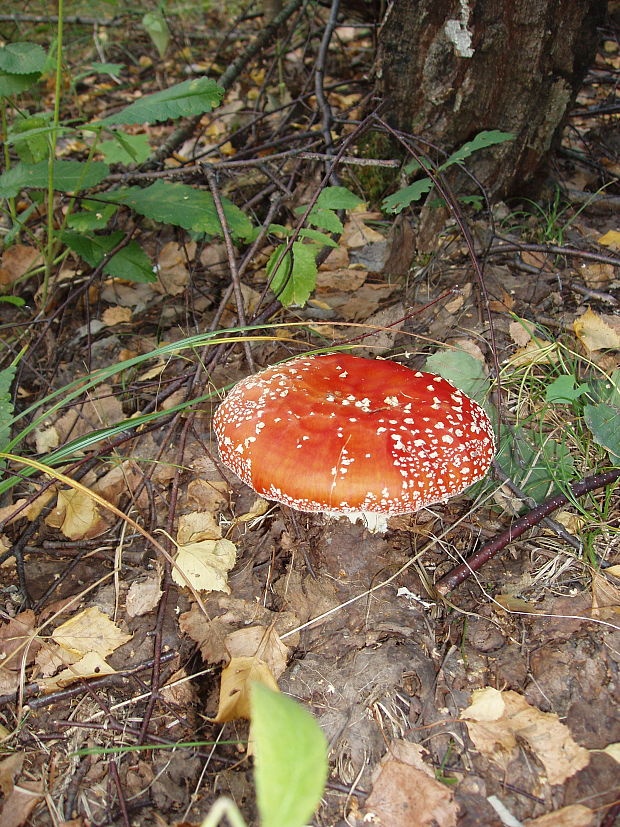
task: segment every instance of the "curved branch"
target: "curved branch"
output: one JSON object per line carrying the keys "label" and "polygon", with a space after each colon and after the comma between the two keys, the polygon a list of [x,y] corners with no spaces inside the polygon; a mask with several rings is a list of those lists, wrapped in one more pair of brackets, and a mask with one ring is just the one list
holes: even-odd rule
{"label": "curved branch", "polygon": [[[494,539],[486,543],[463,563],[451,570],[436,582],[435,587],[440,594],[445,595],[466,580],[470,575],[478,570],[511,542],[536,525],[555,510],[569,501],[569,496],[565,494],[559,494],[547,499],[541,504],[513,523],[509,528]],[[620,468],[616,468],[609,471],[588,477],[569,486],[571,495],[576,498],[599,488],[606,487],[620,478]]]}

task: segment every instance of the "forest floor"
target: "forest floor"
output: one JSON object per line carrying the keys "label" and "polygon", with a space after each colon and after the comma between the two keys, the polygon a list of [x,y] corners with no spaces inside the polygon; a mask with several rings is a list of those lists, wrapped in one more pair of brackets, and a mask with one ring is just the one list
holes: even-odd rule
{"label": "forest floor", "polygon": [[[0,302],[4,368],[24,347],[13,387],[14,423],[26,431],[4,473],[18,477],[0,507],[0,826],[200,823],[218,796],[231,796],[251,825],[257,818],[247,721],[221,712],[220,675],[232,657],[255,657],[267,663],[280,688],[310,709],[330,743],[330,773],[314,825],[552,825],[612,827],[620,797],[620,503],[616,481],[574,497],[570,484],[618,467],[620,406],[619,209],[620,146],[617,114],[606,114],[620,74],[618,31],[602,31],[600,48],[552,161],[544,197],[465,214],[483,265],[488,308],[453,216],[427,206],[395,218],[379,211],[380,198],[346,214],[338,244],[321,263],[316,288],[305,307],[277,308],[253,341],[230,333],[181,351],[161,348],[205,331],[242,327],[225,242],[133,215],[123,219],[158,266],[157,281],[140,283],[103,276],[70,254],[56,270],[45,315],[38,315],[37,251],[28,239],[5,249],[0,264],[3,292],[24,299],[23,306]],[[494,377],[488,403],[508,434],[498,461],[514,486],[494,475],[463,497],[391,520],[386,533],[287,509],[260,499],[219,462],[210,420],[227,387],[260,367],[311,350],[354,341],[359,355],[396,359],[413,368],[448,372],[455,352],[484,389]],[[286,195],[288,222],[318,188],[325,170],[320,159],[269,158],[294,144],[313,152],[311,105],[302,96],[315,56],[295,45],[278,66],[266,50],[163,166],[170,175],[200,155],[253,163],[220,173],[216,184],[239,208],[263,217],[273,191]],[[196,73],[224,69],[254,33],[252,21],[218,42],[177,19],[175,36],[161,60],[144,31],[69,24],[64,119],[95,117]],[[326,79],[332,107],[353,121],[360,116],[373,46],[367,28],[340,27]],[[551,526],[539,521],[447,594],[436,591],[436,582],[484,542],[494,539],[532,506],[559,492],[567,495]],[[246,320],[258,319],[269,302],[265,264],[274,247],[267,237],[238,282]],[[191,591],[178,574],[199,545],[211,553],[223,538],[235,548],[227,566],[203,565]],[[72,440],[83,440],[54,474],[19,475]],[[359,194],[381,186],[380,175],[354,175],[348,166],[345,183]],[[175,128],[162,124],[134,129],[156,148]],[[88,146],[76,137],[60,137],[62,158],[83,158]],[[121,80],[82,67],[104,60],[124,64]],[[38,239],[47,217],[41,200],[28,221]],[[160,416],[133,428],[125,420],[150,411]],[[195,58],[199,48],[217,53],[212,65]],[[32,23],[20,23],[19,41],[33,38]],[[51,108],[53,89],[46,89],[38,105]],[[120,170],[117,181],[139,182]],[[96,504],[91,491],[113,506]]]}

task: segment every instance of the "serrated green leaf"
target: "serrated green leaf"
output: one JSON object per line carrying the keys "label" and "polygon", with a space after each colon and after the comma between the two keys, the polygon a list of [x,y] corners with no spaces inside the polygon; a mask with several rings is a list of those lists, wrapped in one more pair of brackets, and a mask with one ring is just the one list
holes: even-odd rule
{"label": "serrated green leaf", "polygon": [[153,42],[159,54],[160,58],[164,58],[170,39],[170,32],[166,21],[160,11],[148,12],[142,17],[142,24]]}
{"label": "serrated green leaf", "polygon": [[319,249],[316,245],[299,242],[293,242],[292,250],[288,252],[276,270],[277,262],[287,245],[281,245],[274,250],[267,264],[267,275],[271,278],[270,286],[280,302],[285,306],[297,305],[303,306],[315,288],[317,273],[316,256]]}
{"label": "serrated green leaf", "polygon": [[596,405],[585,405],[584,410],[584,421],[591,432],[596,443],[606,449],[616,464],[620,463],[620,408],[606,403],[600,403]]}
{"label": "serrated green leaf", "polygon": [[9,142],[13,144],[21,161],[27,164],[35,164],[47,158],[50,144],[48,139],[51,128],[48,114],[30,116],[17,120],[12,124],[9,135]]}
{"label": "serrated green leaf", "polygon": [[16,366],[12,365],[0,371],[0,450],[4,450],[10,439],[10,435],[14,412],[10,390],[11,385],[14,379],[16,371]]}
{"label": "serrated green leaf", "polygon": [[[102,162],[91,162],[87,164],[79,161],[71,161],[57,160],[53,162],[54,178],[54,189],[63,192],[77,192],[97,185],[107,176],[109,169],[107,165]],[[19,163],[0,175],[0,198],[16,197],[22,189],[46,189],[48,180],[48,161],[42,161],[35,164],[29,164]]]}
{"label": "serrated green leaf", "polygon": [[0,96],[7,97],[14,95],[18,95],[34,86],[41,76],[40,72],[19,75],[7,73],[0,70]]}
{"label": "serrated green leaf", "polygon": [[576,378],[572,375],[562,375],[557,378],[546,388],[545,395],[545,400],[550,403],[565,404],[575,400],[585,393],[589,392],[590,389],[587,383],[576,386]]}
{"label": "serrated green leaf", "polygon": [[465,143],[451,154],[446,161],[438,167],[438,171],[442,171],[455,163],[460,163],[470,156],[475,152],[487,147],[512,140],[516,137],[513,133],[503,132],[497,130],[481,131],[470,141]]}
{"label": "serrated green leaf", "polygon": [[423,178],[385,198],[382,204],[382,210],[389,213],[398,214],[412,203],[418,200],[432,189],[433,183],[430,178]]}
{"label": "serrated green leaf", "polygon": [[119,131],[114,133],[114,139],[101,142],[98,146],[98,150],[103,154],[106,163],[111,164],[120,163],[125,165],[133,163],[141,164],[149,158],[152,151],[147,135],[142,134],[136,135],[131,135]]}
{"label": "serrated green leaf", "polygon": [[24,75],[43,72],[46,60],[46,54],[43,48],[37,44],[26,42],[14,42],[6,45],[0,48],[0,69],[9,74]]}
{"label": "serrated green leaf", "polygon": [[118,209],[118,206],[113,204],[104,204],[94,201],[85,200],[81,202],[82,210],[79,212],[71,213],[67,219],[67,226],[80,232],[84,232],[90,230],[101,230],[105,228],[112,217]]}
{"label": "serrated green leaf", "polygon": [[[213,199],[210,193],[183,184],[164,181],[158,181],[145,188],[134,187],[121,189],[105,196],[106,199],[127,205],[137,212],[153,220],[182,227],[187,230],[221,236],[222,230]],[[222,204],[231,235],[236,239],[247,240],[252,237],[253,227],[250,221],[242,211],[226,198],[222,198]]]}
{"label": "serrated green leaf", "polygon": [[311,228],[302,228],[299,232],[299,237],[303,238],[307,238],[328,247],[336,248],[340,245],[327,234]]}
{"label": "serrated green leaf", "polygon": [[[131,241],[128,245],[116,253],[104,266],[103,273],[115,277],[139,283],[148,283],[157,281],[153,269],[153,264],[142,248],[135,241]],[[94,267],[98,266],[106,255],[122,240],[123,233],[118,231],[105,236],[96,236],[91,234],[66,231],[62,234],[63,242],[90,265]]]}
{"label": "serrated green leaf", "polygon": [[346,210],[353,209],[363,203],[363,200],[346,188],[341,186],[331,186],[323,189],[319,195],[315,205],[317,208],[336,210]]}
{"label": "serrated green leaf", "polygon": [[[311,211],[306,220],[306,223],[326,231],[338,234],[342,233],[344,228],[340,218],[332,210],[320,208],[315,206]],[[306,209],[302,207],[299,212],[302,212]]]}
{"label": "serrated green leaf", "polygon": [[251,724],[255,759],[254,770],[258,809],[262,827],[301,827],[308,823],[319,804],[327,778],[327,741],[315,719],[297,702],[258,683],[253,683],[251,693]]}
{"label": "serrated green leaf", "polygon": [[177,84],[165,90],[141,98],[119,112],[99,122],[97,125],[134,124],[153,123],[201,114],[208,112],[220,104],[224,91],[212,78],[200,77]]}

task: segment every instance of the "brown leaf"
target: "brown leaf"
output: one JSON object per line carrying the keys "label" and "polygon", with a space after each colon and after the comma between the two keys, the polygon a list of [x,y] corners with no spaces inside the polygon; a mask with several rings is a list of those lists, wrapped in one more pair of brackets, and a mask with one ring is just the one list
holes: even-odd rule
{"label": "brown leaf", "polygon": [[103,322],[108,328],[118,324],[130,322],[132,317],[132,312],[129,307],[116,306],[107,308],[103,313],[101,318]]}
{"label": "brown leaf", "polygon": [[7,670],[16,671],[21,669],[22,662],[25,654],[28,664],[32,661],[40,644],[34,639],[35,617],[33,610],[25,610],[0,627],[0,667]]}
{"label": "brown leaf", "polygon": [[162,594],[161,583],[161,571],[148,572],[144,577],[133,582],[128,590],[126,598],[126,610],[129,617],[141,616],[153,610],[158,604]]}
{"label": "brown leaf", "polygon": [[12,284],[26,274],[32,269],[42,263],[42,257],[40,253],[36,248],[22,244],[14,244],[5,250],[0,259],[0,285],[8,285]]}
{"label": "brown leaf", "polygon": [[416,745],[405,742],[396,741],[391,743],[387,755],[383,758],[379,772],[374,781],[373,788],[364,805],[366,815],[363,821],[371,823],[375,821],[391,827],[428,827],[439,824],[443,827],[455,827],[458,809],[450,789],[435,779],[432,770],[423,763],[420,753],[421,748]]}
{"label": "brown leaf", "polygon": [[24,762],[25,756],[25,752],[15,752],[0,761],[0,791],[4,796],[8,796],[13,789],[15,777],[20,773]]}
{"label": "brown leaf", "polygon": [[57,504],[55,508],[46,519],[46,524],[60,529],[65,536],[72,540],[90,539],[98,536],[107,530],[108,524],[101,515],[97,504],[87,491],[80,489],[60,489],[57,495]]}
{"label": "brown leaf", "polygon": [[528,827],[592,827],[596,822],[595,813],[588,807],[581,805],[569,805],[553,812],[533,819],[526,820],[524,823]]}
{"label": "brown leaf", "polygon": [[277,680],[282,674],[286,668],[289,655],[289,648],[280,639],[273,626],[269,628],[262,626],[256,626],[236,630],[228,634],[225,639],[225,645],[231,659],[242,657],[255,657],[267,664],[273,676]]}
{"label": "brown leaf", "polygon": [[526,743],[543,764],[549,784],[560,784],[587,765],[590,760],[590,753],[574,741],[568,728],[560,722],[558,716],[552,713],[545,713],[529,705],[521,695],[512,691],[501,692],[490,687],[474,691],[472,695],[472,704],[462,712],[460,717],[466,721],[470,737],[479,751],[484,755],[504,767],[512,757],[518,740]]}
{"label": "brown leaf", "polygon": [[0,814],[0,827],[19,827],[26,822],[34,808],[44,797],[42,782],[21,781],[18,788],[14,788],[10,795],[5,799],[3,808]]}

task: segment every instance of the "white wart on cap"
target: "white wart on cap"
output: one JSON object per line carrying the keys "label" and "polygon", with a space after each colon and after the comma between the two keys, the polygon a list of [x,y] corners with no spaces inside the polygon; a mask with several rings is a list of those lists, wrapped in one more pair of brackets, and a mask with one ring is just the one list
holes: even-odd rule
{"label": "white wart on cap", "polygon": [[408,513],[455,496],[484,476],[496,451],[492,424],[482,408],[448,381],[436,375],[413,370],[392,361],[366,359],[347,354],[330,354],[297,358],[262,371],[237,383],[215,413],[213,423],[222,462],[261,496],[302,511],[347,514],[362,512],[389,515]]}

